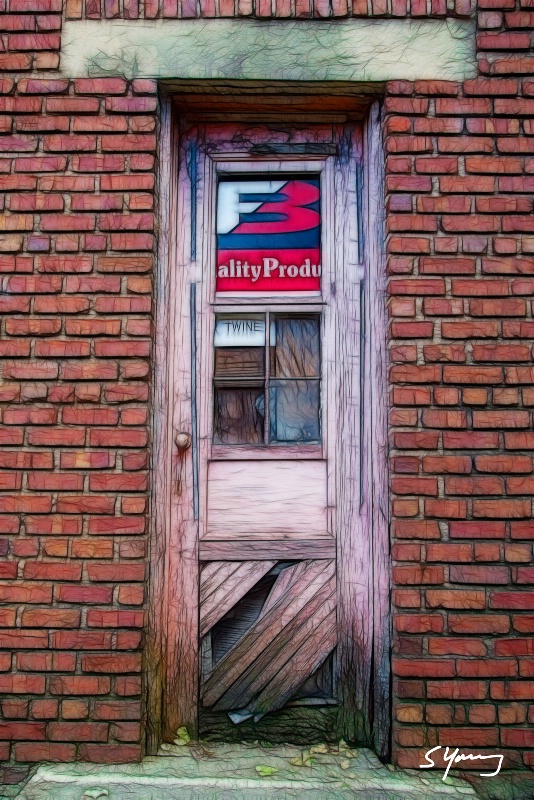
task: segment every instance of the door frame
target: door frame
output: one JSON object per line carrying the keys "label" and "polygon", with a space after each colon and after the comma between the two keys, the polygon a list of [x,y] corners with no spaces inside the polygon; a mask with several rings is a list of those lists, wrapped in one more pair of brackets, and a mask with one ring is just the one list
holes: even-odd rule
{"label": "door frame", "polygon": [[[173,442],[175,426],[191,429],[189,390],[174,379],[181,364],[172,356],[173,348],[183,359],[184,368],[193,351],[187,318],[174,319],[173,304],[182,256],[178,239],[178,227],[191,225],[190,210],[195,206],[178,174],[178,127],[175,123],[172,95],[161,95],[158,176],[159,233],[155,294],[155,331],[152,436],[153,442],[148,615],[144,671],[146,691],[147,752],[154,755],[162,741],[172,741],[179,726],[187,725],[194,733],[197,715],[196,688],[190,676],[198,673],[197,654],[187,645],[197,637],[198,616],[190,612],[190,604],[184,602],[197,588],[197,552],[192,546],[191,526],[197,525],[192,511],[182,514],[181,532],[173,521],[177,500],[172,488],[179,466]],[[383,155],[380,101],[371,104],[363,126],[364,166],[354,177],[354,190],[360,198],[360,258],[365,276],[359,284],[359,296],[350,301],[359,304],[359,365],[350,373],[359,393],[360,415],[355,437],[361,442],[357,456],[360,479],[356,499],[346,493],[344,505],[351,520],[350,552],[340,551],[337,557],[353,563],[366,580],[347,582],[343,600],[346,612],[351,609],[344,637],[347,684],[354,688],[343,697],[345,739],[372,747],[381,758],[387,758],[390,746],[390,587],[386,343],[386,304],[385,300]],[[180,554],[181,582],[173,580],[171,563]],[[195,163],[191,160],[188,173],[196,195]],[[178,612],[188,640],[182,640],[179,627],[174,624]],[[172,419],[174,406],[182,409],[181,417]],[[345,448],[349,459],[354,457],[354,448]],[[190,457],[182,465],[191,470]],[[176,697],[183,699],[179,710]]]}

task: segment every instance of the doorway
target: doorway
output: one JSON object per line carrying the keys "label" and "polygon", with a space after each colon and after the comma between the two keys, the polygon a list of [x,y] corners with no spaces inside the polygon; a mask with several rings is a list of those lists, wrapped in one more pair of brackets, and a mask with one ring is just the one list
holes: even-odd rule
{"label": "doorway", "polygon": [[359,120],[317,119],[317,114],[298,121],[215,120],[207,114],[183,114],[172,127],[168,209],[170,222],[163,256],[169,266],[158,297],[159,356],[165,393],[155,394],[159,418],[155,470],[156,518],[155,570],[152,575],[153,612],[162,667],[158,671],[163,737],[171,740],[180,726],[205,739],[308,743],[341,739],[368,744],[381,724],[373,696],[388,689],[376,685],[377,656],[382,657],[388,621],[378,618],[387,604],[388,573],[376,574],[377,532],[381,564],[387,570],[382,539],[388,511],[372,480],[385,449],[377,453],[369,429],[379,438],[385,421],[372,406],[382,354],[368,350],[381,323],[380,298],[371,297],[369,260],[374,244],[366,239],[373,191],[368,164],[368,127]]}

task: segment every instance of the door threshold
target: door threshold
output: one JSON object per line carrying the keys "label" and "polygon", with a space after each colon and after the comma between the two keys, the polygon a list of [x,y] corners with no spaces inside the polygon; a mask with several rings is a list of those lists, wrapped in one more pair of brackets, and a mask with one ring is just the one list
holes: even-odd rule
{"label": "door threshold", "polygon": [[447,784],[443,783],[441,773],[411,773],[381,763],[372,751],[363,748],[351,749],[342,743],[338,746],[317,745],[306,748],[285,745],[267,748],[254,745],[191,743],[182,746],[164,745],[157,756],[146,758],[140,764],[104,765],[82,763],[40,766],[19,796],[18,800],[148,800],[283,800],[416,800],[436,798],[443,800],[464,800],[477,795],[467,782],[454,778]]}

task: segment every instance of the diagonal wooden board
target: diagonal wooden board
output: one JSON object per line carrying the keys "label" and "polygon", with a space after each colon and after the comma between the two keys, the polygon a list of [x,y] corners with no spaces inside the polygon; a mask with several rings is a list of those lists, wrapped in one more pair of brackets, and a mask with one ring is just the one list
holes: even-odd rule
{"label": "diagonal wooden board", "polygon": [[[335,565],[334,561],[315,561],[306,561],[283,570],[271,592],[261,615],[241,639],[217,664],[205,682],[202,692],[204,705],[226,710],[250,701],[254,707],[250,685],[254,686],[255,694],[261,691],[265,692],[267,682],[275,679],[278,668],[286,677],[286,682],[292,684],[288,677],[292,673],[291,660],[296,657],[298,664],[298,686],[318,667],[313,666],[319,657],[319,666],[336,644],[330,644],[332,638],[329,627],[325,628],[324,622],[333,616],[335,624]],[[315,657],[310,659],[310,670],[304,667],[304,653],[310,652],[309,642],[313,642]],[[273,702],[270,692],[265,704],[271,706]],[[321,633],[318,641],[315,633],[315,628]],[[286,697],[287,691],[280,696]]]}
{"label": "diagonal wooden board", "polygon": [[276,674],[250,706],[254,713],[256,718],[268,713],[282,708],[291,698],[304,681],[319,668],[334,648],[336,643],[336,615],[333,609],[325,620],[319,624],[297,652]]}
{"label": "diagonal wooden board", "polygon": [[[244,672],[236,682],[214,707],[214,710],[229,710],[248,706],[267,685],[292,660],[303,645],[311,639],[316,640],[316,631],[325,619],[335,613],[336,597],[333,582],[327,584],[301,611],[287,627],[272,641],[266,647],[250,668]],[[310,675],[311,671],[300,679],[299,685]],[[322,642],[316,641],[319,650],[322,646]],[[330,653],[331,647],[324,657]]]}
{"label": "diagonal wooden board", "polygon": [[[208,632],[263,576],[269,572],[276,563],[275,561],[250,561],[246,562],[230,562],[232,569],[230,569],[228,562],[212,562],[207,569],[202,571],[200,581],[200,637],[205,636]],[[218,570],[214,565],[219,564]]]}

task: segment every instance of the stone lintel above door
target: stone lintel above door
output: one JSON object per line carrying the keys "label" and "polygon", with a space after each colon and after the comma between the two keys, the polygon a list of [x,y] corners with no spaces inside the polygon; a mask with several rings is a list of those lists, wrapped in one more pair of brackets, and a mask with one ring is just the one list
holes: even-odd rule
{"label": "stone lintel above door", "polygon": [[193,20],[129,20],[65,21],[62,32],[61,71],[67,76],[122,75],[129,79],[142,77],[216,80],[221,79],[275,81],[332,81],[381,82],[391,80],[463,80],[476,75],[474,22],[468,20],[354,19],[331,21],[297,21],[233,19]]}

